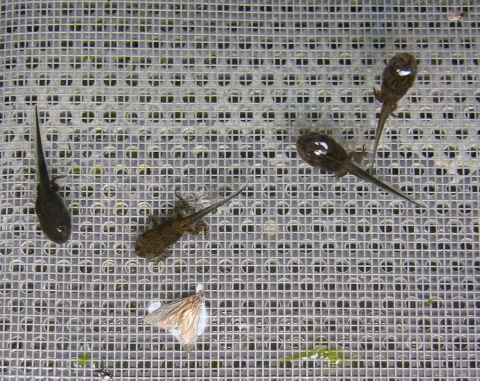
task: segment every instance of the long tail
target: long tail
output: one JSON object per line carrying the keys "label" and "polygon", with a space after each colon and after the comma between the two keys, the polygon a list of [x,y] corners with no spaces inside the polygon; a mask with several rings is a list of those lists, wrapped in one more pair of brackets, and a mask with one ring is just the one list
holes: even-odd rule
{"label": "long tail", "polygon": [[47,166],[45,160],[41,136],[40,126],[38,113],[37,106],[35,106],[35,121],[36,147],[35,151],[36,163],[38,175],[38,180],[42,189],[46,192],[50,190],[50,183]]}
{"label": "long tail", "polygon": [[386,109],[392,106],[385,102],[382,105],[382,107],[377,127],[375,135],[374,148],[373,146],[372,157],[372,168],[373,170],[375,164],[376,154],[379,143],[380,138],[382,133],[387,119],[388,119],[389,113]]}
{"label": "long tail", "polygon": [[396,190],[387,184],[379,180],[364,170],[352,163],[349,167],[349,172],[364,180],[372,183],[378,187],[390,193],[402,198],[407,201],[411,202],[420,207],[424,208],[424,206],[400,192]]}
{"label": "long tail", "polygon": [[200,219],[211,212],[238,195],[246,189],[248,185],[245,185],[236,192],[232,194],[223,200],[220,201],[204,209],[194,213],[188,216],[188,217],[193,219],[194,220],[198,220]]}

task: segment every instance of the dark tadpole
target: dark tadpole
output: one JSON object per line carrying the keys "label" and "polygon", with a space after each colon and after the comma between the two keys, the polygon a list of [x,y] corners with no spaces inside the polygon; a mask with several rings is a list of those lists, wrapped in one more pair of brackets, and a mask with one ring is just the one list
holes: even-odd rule
{"label": "dark tadpole", "polygon": [[352,159],[359,163],[362,161],[365,155],[365,151],[361,153],[353,152],[348,153],[342,146],[329,136],[324,134],[313,132],[308,132],[298,137],[296,143],[296,147],[299,155],[305,162],[312,166],[332,173],[336,177],[342,177],[350,173],[364,180],[369,182],[386,191],[413,203],[420,207],[424,207],[421,204],[374,177],[353,163]]}
{"label": "dark tadpole", "polygon": [[[226,198],[204,209],[187,216],[182,216],[181,211],[189,210],[189,203],[178,194],[175,195],[182,201],[181,205],[175,207],[173,211],[175,218],[162,223],[158,218],[151,216],[148,217],[153,221],[154,225],[153,229],[147,230],[137,238],[135,249],[136,255],[143,258],[151,259],[155,264],[167,258],[170,254],[168,247],[176,243],[185,233],[196,236],[203,230],[207,239],[209,234],[208,224],[204,221],[199,220],[241,193],[248,187],[247,184]],[[194,223],[194,229],[190,228]]]}
{"label": "dark tadpole", "polygon": [[35,205],[35,210],[39,220],[42,230],[49,239],[53,242],[60,244],[67,242],[71,233],[71,216],[58,192],[59,187],[54,180],[64,176],[53,176],[50,181],[48,171],[43,151],[37,106],[35,108],[35,119],[36,145],[35,154],[36,158],[37,174],[39,183],[37,187],[37,197]]}
{"label": "dark tadpole", "polygon": [[380,90],[373,89],[375,97],[382,105],[381,111],[376,131],[374,146],[372,154],[372,169],[374,166],[378,144],[387,119],[389,115],[395,116],[393,113],[398,107],[397,103],[407,92],[413,85],[415,81],[418,69],[415,57],[408,53],[400,53],[393,56],[389,61],[382,74],[382,82]]}

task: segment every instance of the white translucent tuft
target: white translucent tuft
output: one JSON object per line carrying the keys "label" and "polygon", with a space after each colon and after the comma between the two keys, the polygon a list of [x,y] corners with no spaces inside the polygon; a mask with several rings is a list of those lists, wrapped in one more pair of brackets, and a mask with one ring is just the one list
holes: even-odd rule
{"label": "white translucent tuft", "polygon": [[209,321],[209,313],[205,306],[204,302],[201,307],[199,319],[198,328],[198,336],[202,335],[207,327],[208,327]]}
{"label": "white translucent tuft", "polygon": [[169,333],[173,335],[178,342],[181,342],[181,338],[179,332],[177,330],[173,329],[167,331],[169,332]]}
{"label": "white translucent tuft", "polygon": [[151,302],[147,310],[148,310],[148,313],[150,313],[156,310],[162,306],[163,304],[162,302],[158,301],[153,301],[155,302]]}

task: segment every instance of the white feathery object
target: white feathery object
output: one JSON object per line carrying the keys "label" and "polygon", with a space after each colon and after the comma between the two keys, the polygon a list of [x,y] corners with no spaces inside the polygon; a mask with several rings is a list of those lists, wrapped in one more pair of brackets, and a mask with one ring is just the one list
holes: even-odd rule
{"label": "white feathery object", "polygon": [[205,298],[203,290],[203,286],[200,283],[196,288],[196,294],[188,297],[173,301],[172,303],[162,306],[150,313],[145,317],[145,321],[150,324],[158,326],[170,332],[182,345],[183,349],[187,352],[191,352],[195,347],[198,336],[202,334],[208,325],[209,315],[204,302]]}

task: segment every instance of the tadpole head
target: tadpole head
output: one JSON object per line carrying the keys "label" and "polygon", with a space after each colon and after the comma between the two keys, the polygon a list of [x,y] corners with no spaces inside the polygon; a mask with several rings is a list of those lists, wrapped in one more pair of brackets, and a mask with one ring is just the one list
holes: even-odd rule
{"label": "tadpole head", "polygon": [[413,55],[403,52],[405,53],[400,53],[391,58],[392,64],[392,68],[396,74],[401,77],[416,76],[417,70],[418,69],[415,57]]}

